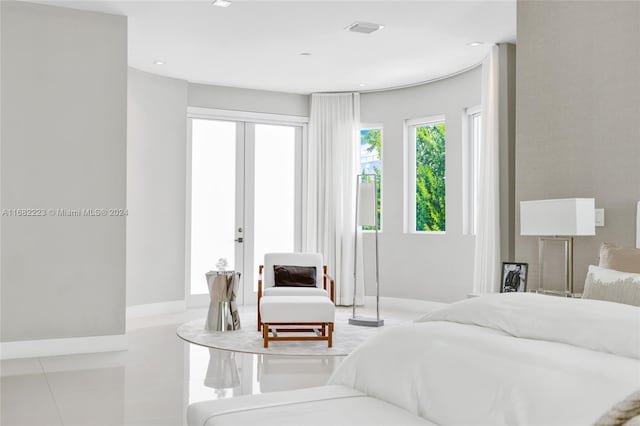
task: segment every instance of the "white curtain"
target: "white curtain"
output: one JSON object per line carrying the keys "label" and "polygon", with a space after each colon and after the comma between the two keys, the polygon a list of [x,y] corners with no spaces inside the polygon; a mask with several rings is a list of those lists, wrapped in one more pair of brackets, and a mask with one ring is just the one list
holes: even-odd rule
{"label": "white curtain", "polygon": [[[355,176],[356,144],[360,122],[359,111],[360,107],[359,94],[353,92],[345,94],[313,94],[311,98],[311,109],[309,129],[308,148],[306,157],[305,196],[303,206],[303,227],[302,238],[303,250],[322,253],[330,274],[336,279],[336,305],[352,305],[354,281]],[[362,303],[364,288],[357,288],[357,303]]]}
{"label": "white curtain", "polygon": [[493,46],[489,56],[484,60],[482,70],[482,137],[479,151],[478,174],[478,197],[477,224],[475,244],[474,278],[473,289],[474,293],[499,292],[501,275],[500,270],[500,215],[499,167],[499,46]]}

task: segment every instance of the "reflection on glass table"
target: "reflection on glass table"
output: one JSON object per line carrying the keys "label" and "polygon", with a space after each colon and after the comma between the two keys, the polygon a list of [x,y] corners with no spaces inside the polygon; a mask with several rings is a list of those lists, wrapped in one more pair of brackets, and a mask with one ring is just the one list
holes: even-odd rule
{"label": "reflection on glass table", "polygon": [[189,380],[189,389],[185,399],[187,404],[199,401],[229,398],[253,393],[254,384],[253,375],[253,355],[202,347],[190,343],[188,346],[189,354],[187,367]]}
{"label": "reflection on glass table", "polygon": [[227,388],[234,388],[240,385],[240,377],[235,358],[236,353],[231,351],[225,351],[209,348],[209,363],[204,381],[205,386],[216,389]]}
{"label": "reflection on glass table", "polygon": [[220,399],[285,390],[292,390],[323,385],[344,358],[340,356],[317,357],[313,356],[277,356],[227,351],[188,344],[187,348],[189,352],[187,370],[188,368],[189,386],[185,401],[188,405],[200,401]]}
{"label": "reflection on glass table", "polygon": [[258,364],[257,362],[258,371],[257,375],[261,393],[273,392],[277,391],[297,389],[325,385],[328,379],[331,375],[342,357],[330,356],[326,357],[304,356],[273,356],[257,354]]}

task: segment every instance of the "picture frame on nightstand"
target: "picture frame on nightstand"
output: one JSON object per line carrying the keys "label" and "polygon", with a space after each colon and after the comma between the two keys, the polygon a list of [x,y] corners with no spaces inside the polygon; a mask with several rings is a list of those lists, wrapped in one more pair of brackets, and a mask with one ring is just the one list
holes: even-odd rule
{"label": "picture frame on nightstand", "polygon": [[519,292],[525,292],[527,283],[528,273],[528,263],[504,262],[502,264],[502,269],[500,293]]}

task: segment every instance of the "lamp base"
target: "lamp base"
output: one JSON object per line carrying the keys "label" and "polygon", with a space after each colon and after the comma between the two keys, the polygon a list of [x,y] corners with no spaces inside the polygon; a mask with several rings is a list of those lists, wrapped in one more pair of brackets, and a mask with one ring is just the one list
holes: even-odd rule
{"label": "lamp base", "polygon": [[352,325],[372,327],[377,327],[384,326],[384,319],[371,318],[365,317],[358,317],[354,316],[348,320],[349,324]]}
{"label": "lamp base", "polygon": [[[549,236],[544,236],[538,238],[539,273],[539,292],[542,291],[550,293],[560,293],[564,295],[569,295],[573,294],[573,237]],[[564,263],[564,269],[563,273],[564,279],[564,291],[560,290],[547,288],[545,281],[545,270],[544,266],[545,262],[545,245],[554,243],[560,243],[563,245]]]}

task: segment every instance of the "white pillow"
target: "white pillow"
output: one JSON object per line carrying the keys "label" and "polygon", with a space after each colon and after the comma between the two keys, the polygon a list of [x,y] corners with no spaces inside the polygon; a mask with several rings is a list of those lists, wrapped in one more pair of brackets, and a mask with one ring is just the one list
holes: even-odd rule
{"label": "white pillow", "polygon": [[640,306],[640,274],[621,272],[615,270],[607,269],[591,265],[588,272],[582,297],[586,299],[595,299],[622,303],[636,306]]}
{"label": "white pillow", "polygon": [[603,268],[612,269],[617,271],[633,273],[640,273],[640,249],[625,247],[621,247],[607,243],[602,243],[600,249],[600,254],[599,267]]}

